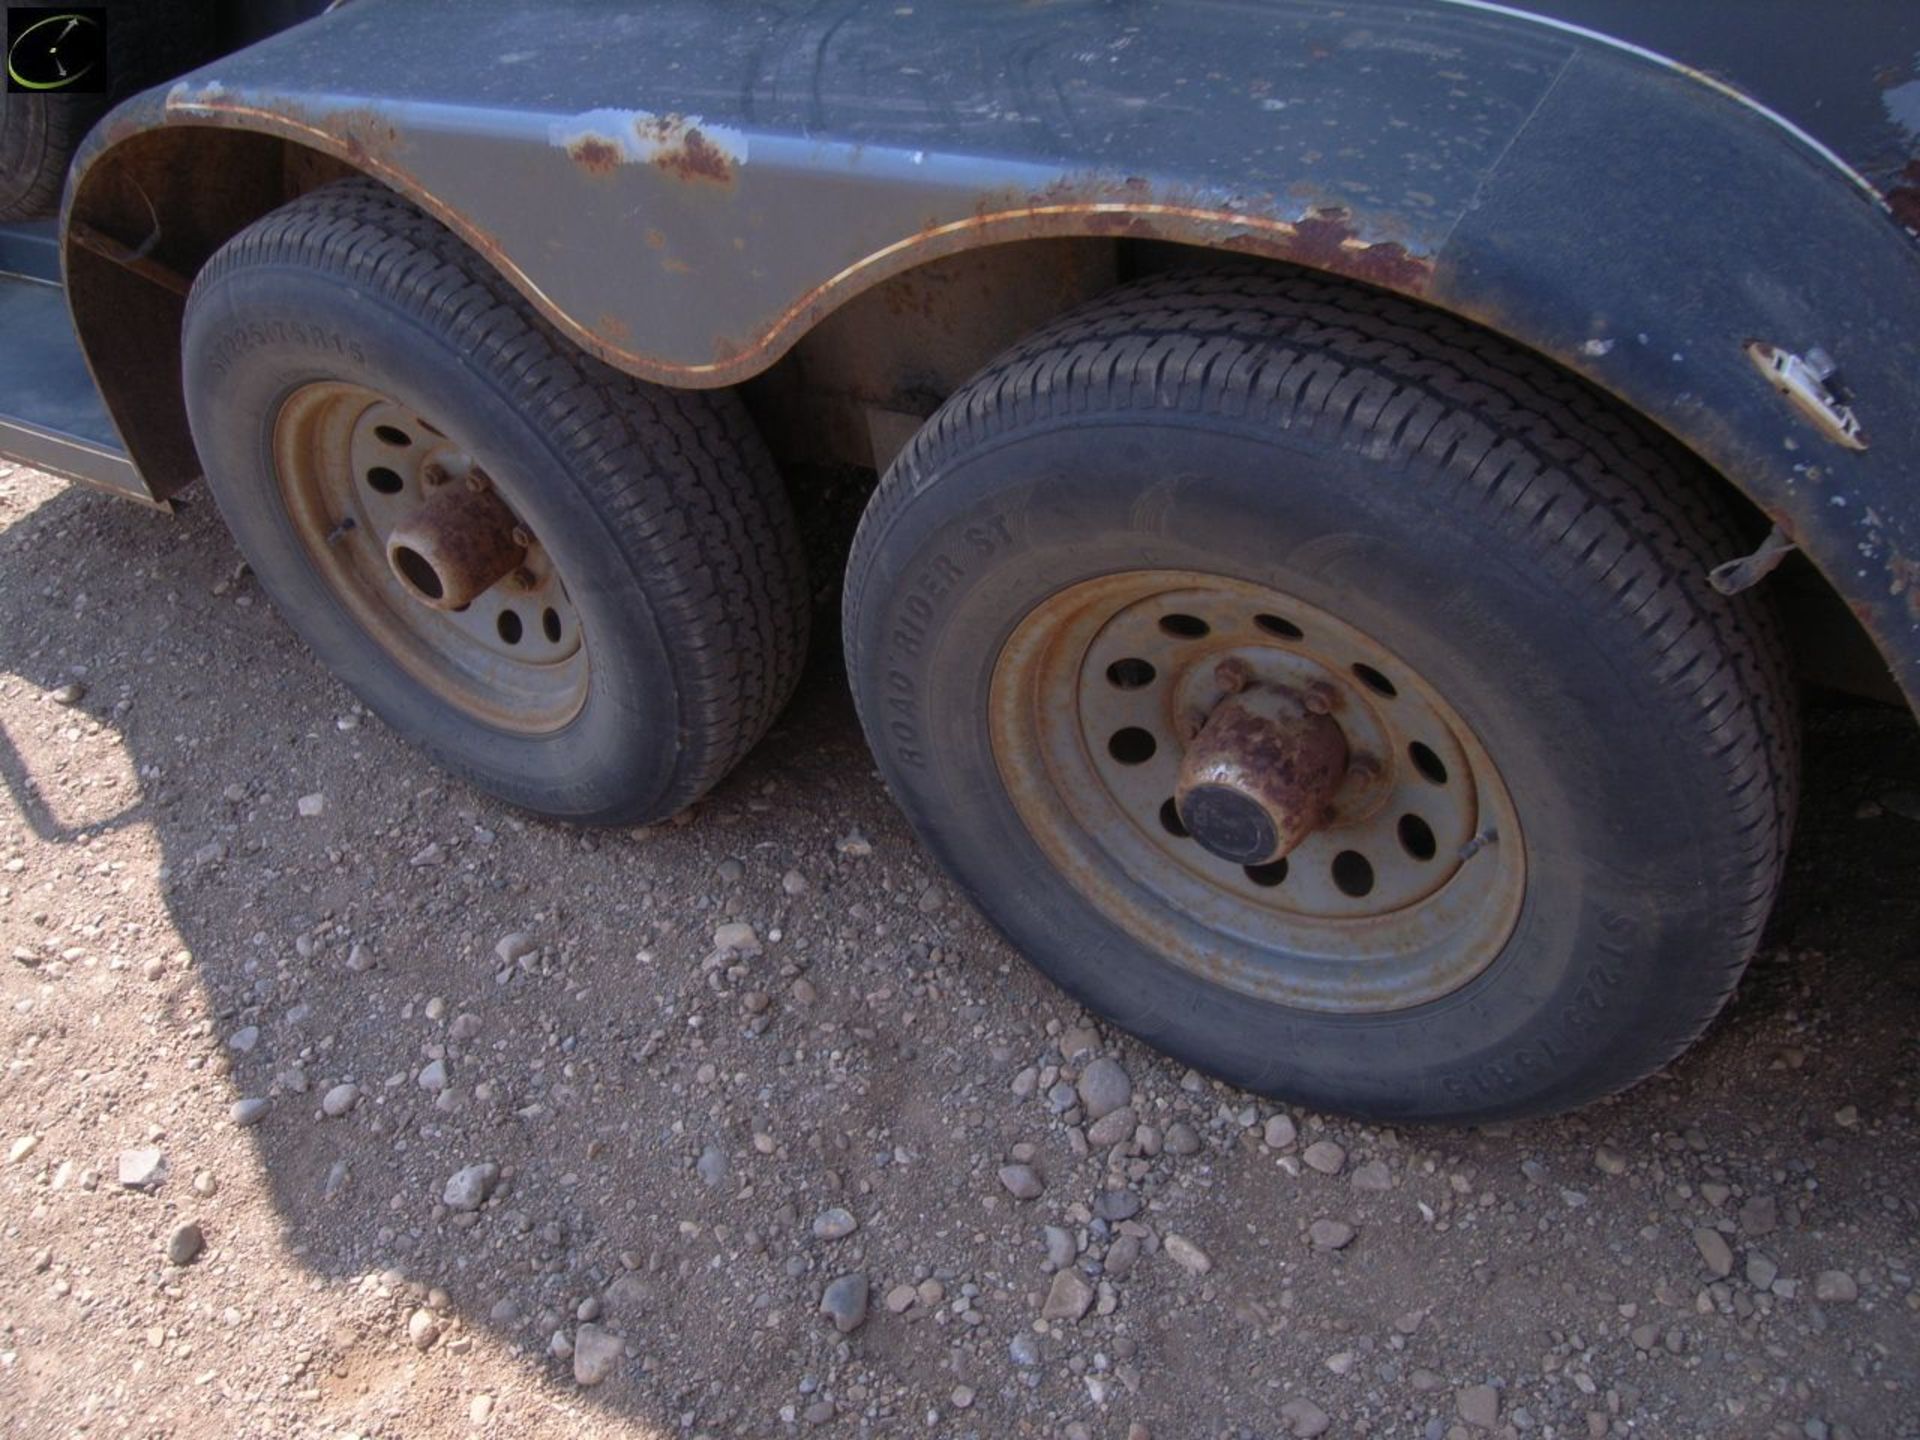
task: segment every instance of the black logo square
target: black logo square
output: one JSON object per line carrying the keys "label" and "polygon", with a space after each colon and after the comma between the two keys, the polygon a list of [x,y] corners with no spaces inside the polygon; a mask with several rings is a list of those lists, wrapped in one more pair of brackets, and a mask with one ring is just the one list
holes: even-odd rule
{"label": "black logo square", "polygon": [[53,8],[9,6],[6,11],[6,90],[11,93],[103,93],[108,87],[105,6]]}

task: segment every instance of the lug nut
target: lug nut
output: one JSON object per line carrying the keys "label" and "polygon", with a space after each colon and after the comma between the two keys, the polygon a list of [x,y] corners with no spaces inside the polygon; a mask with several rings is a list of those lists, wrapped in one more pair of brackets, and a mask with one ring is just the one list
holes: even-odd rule
{"label": "lug nut", "polygon": [[1231,656],[1219,662],[1214,671],[1215,681],[1230,694],[1240,692],[1253,682],[1254,674],[1249,664],[1241,657]]}
{"label": "lug nut", "polygon": [[1321,679],[1309,685],[1301,696],[1303,706],[1309,713],[1320,715],[1330,714],[1335,707],[1339,697],[1339,693],[1336,687]]}

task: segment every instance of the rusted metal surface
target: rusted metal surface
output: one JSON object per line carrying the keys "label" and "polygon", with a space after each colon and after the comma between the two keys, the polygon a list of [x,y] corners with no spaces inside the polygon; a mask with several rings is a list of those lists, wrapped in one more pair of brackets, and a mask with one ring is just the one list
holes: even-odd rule
{"label": "rusted metal surface", "polygon": [[[1451,706],[1385,646],[1318,608],[1260,585],[1191,571],[1127,571],[1077,583],[1037,600],[1006,642],[992,673],[987,714],[994,763],[1017,813],[1053,867],[1091,902],[1174,963],[1215,982],[1273,1002],[1338,1013],[1384,1012],[1428,1002],[1457,990],[1500,954],[1520,909],[1528,869],[1520,820],[1492,758]],[[1252,694],[1292,695],[1294,715],[1337,725],[1333,740],[1351,754],[1329,788],[1302,775],[1283,803],[1318,806],[1319,818],[1284,857],[1252,862],[1213,853],[1187,831],[1175,798],[1193,736],[1207,736],[1208,717]],[[1362,656],[1391,692],[1370,688],[1353,665]],[[1308,745],[1331,770],[1332,746],[1323,730]]]}
{"label": "rusted metal surface", "polygon": [[527,548],[516,540],[516,518],[489,488],[475,487],[452,477],[435,477],[423,471],[422,482],[432,487],[422,502],[388,532],[385,551],[396,575],[421,603],[446,612],[464,610],[480,595],[521,568]]}
{"label": "rusted metal surface", "polygon": [[1213,855],[1246,866],[1267,865],[1292,853],[1307,836],[1334,817],[1333,800],[1347,774],[1348,746],[1339,725],[1325,713],[1310,710],[1299,692],[1254,685],[1223,697],[1185,746],[1174,791],[1176,812],[1192,837]]}
{"label": "rusted metal surface", "polygon": [[699,116],[601,109],[550,122],[549,135],[585,173],[597,177],[613,176],[623,164],[647,164],[681,181],[725,185],[732,183],[737,165],[745,162],[747,151],[746,135],[740,130],[706,125]]}
{"label": "rusted metal surface", "polygon": [[[1448,0],[1278,0],[1258,8],[1205,1],[1128,13],[1086,0],[1036,7],[847,5],[833,15],[675,0],[615,12],[602,5],[471,0],[452,29],[403,0],[363,0],[212,66],[111,116],[90,144],[71,194],[74,217],[137,248],[144,192],[160,222],[160,260],[186,275],[224,223],[170,175],[194,177],[191,148],[141,150],[151,131],[197,126],[258,132],[384,180],[460,233],[566,335],[613,365],[669,385],[730,385],[762,371],[853,296],[938,257],[981,246],[1059,237],[1183,245],[1313,267],[1422,297],[1546,354],[1653,418],[1741,488],[1855,606],[1907,695],[1920,705],[1920,628],[1889,565],[1920,550],[1909,477],[1920,468],[1920,249],[1903,227],[1902,173],[1920,144],[1912,100],[1920,9],[1877,0],[1811,48],[1817,8],[1758,0],[1737,25],[1700,8],[1553,0],[1544,19]],[[160,385],[101,358],[124,306],[87,295],[110,262],[76,266],[82,335],[134,452],[166,490],[192,472]],[[1871,452],[1828,457],[1818,432],[1756,374],[1742,351],[1755,338],[1798,353],[1821,346],[1843,365]],[[1741,45],[1757,55],[1878,54],[1850,83],[1840,67],[1743,65]],[[292,168],[282,157],[277,180],[246,196],[227,175],[214,177],[235,211],[270,209]],[[1553,22],[1554,15],[1676,53],[1680,64]],[[1743,95],[1744,84],[1809,129],[1799,132]],[[151,354],[164,370],[165,317],[154,315]]]}
{"label": "rusted metal surface", "polygon": [[1920,621],[1920,561],[1895,551],[1888,556],[1887,566],[1891,579],[1891,592],[1902,600],[1911,616]]}
{"label": "rusted metal surface", "polygon": [[1911,231],[1920,232],[1920,159],[1907,162],[1900,172],[1895,183],[1886,190],[1886,199],[1893,216]]}
{"label": "rusted metal surface", "polygon": [[139,251],[83,222],[76,222],[67,231],[69,241],[110,261],[115,265],[181,297],[187,296],[191,287],[191,278],[153,260]]}
{"label": "rusted metal surface", "polygon": [[621,153],[618,145],[606,137],[590,134],[582,134],[567,143],[567,154],[589,176],[604,177],[613,174],[621,162]]}
{"label": "rusted metal surface", "polygon": [[696,121],[676,115],[635,119],[636,133],[654,148],[648,162],[682,181],[727,184],[734,179],[735,154],[701,129]]}

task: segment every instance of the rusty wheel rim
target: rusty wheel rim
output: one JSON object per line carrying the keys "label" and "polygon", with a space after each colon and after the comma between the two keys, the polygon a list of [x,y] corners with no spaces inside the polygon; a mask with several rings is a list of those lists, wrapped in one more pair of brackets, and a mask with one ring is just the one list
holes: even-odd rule
{"label": "rusty wheel rim", "polygon": [[460,443],[425,418],[374,391],[344,382],[305,385],[286,399],[274,423],[273,452],[277,486],[308,557],[337,600],[385,653],[434,694],[484,724],[514,733],[537,734],[561,729],[578,714],[586,698],[590,671],[581,621],[553,558]]}
{"label": "rusty wheel rim", "polygon": [[[1525,852],[1515,809],[1492,758],[1455,709],[1404,658],[1326,611],[1267,587],[1188,571],[1139,571],[1082,582],[1042,602],[1016,627],[997,658],[989,698],[993,755],[1006,791],[1030,834],[1071,885],[1130,933],[1209,982],[1276,1004],[1336,1013],[1382,1013],[1428,1003],[1456,991],[1491,964],[1514,929],[1525,887]],[[1280,693],[1308,695],[1338,723],[1351,758],[1315,828],[1284,859],[1262,865],[1237,865],[1197,843],[1174,800],[1187,748],[1222,702],[1247,681]]]}

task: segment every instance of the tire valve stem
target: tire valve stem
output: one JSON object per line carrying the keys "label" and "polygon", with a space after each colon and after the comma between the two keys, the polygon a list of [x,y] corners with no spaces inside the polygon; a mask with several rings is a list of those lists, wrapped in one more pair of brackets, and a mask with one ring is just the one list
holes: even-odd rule
{"label": "tire valve stem", "polygon": [[327,534],[324,538],[324,543],[329,547],[335,546],[351,532],[357,528],[356,520],[350,515],[340,520]]}
{"label": "tire valve stem", "polygon": [[1463,863],[1488,846],[1497,842],[1498,834],[1494,827],[1487,827],[1470,838],[1460,849],[1457,856],[1457,862]]}

